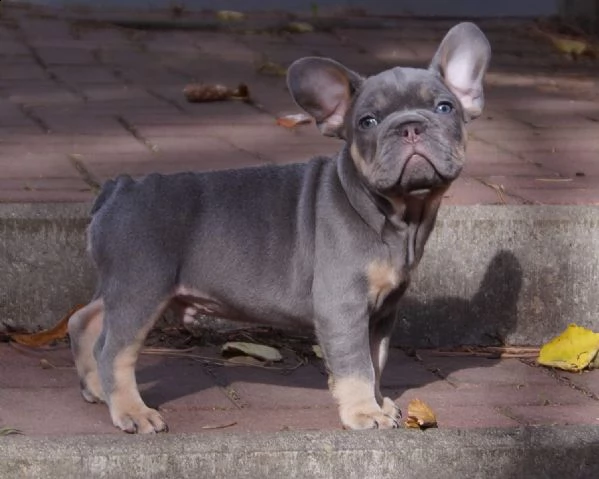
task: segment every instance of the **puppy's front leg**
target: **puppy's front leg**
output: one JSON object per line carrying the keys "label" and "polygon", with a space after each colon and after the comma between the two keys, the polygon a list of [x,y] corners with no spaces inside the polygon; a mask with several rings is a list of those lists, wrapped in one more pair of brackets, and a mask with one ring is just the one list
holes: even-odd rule
{"label": "puppy's front leg", "polygon": [[386,414],[396,417],[401,417],[401,411],[392,399],[383,396],[380,390],[381,384],[381,376],[387,360],[389,347],[391,336],[395,322],[396,312],[390,314],[370,324],[370,342],[371,354],[375,372],[375,394],[378,403]]}
{"label": "puppy's front leg", "polygon": [[331,376],[329,385],[332,393],[338,404],[341,421],[347,429],[392,428],[398,427],[399,411],[396,407],[385,407],[390,400],[377,400],[378,389],[376,368],[373,364],[370,345],[369,321],[367,316],[361,316],[352,319],[339,314],[334,320],[328,319],[319,322],[317,333]]}

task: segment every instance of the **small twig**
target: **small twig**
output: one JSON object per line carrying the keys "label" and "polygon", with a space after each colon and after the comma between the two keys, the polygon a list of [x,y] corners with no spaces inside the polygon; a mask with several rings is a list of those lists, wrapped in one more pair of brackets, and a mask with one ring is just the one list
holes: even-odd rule
{"label": "small twig", "polygon": [[231,422],[220,424],[211,424],[202,426],[201,429],[206,429],[204,430],[213,429],[220,429],[227,428],[233,426],[237,424],[237,421],[231,421]]}
{"label": "small twig", "polygon": [[507,204],[505,198],[503,185],[498,185],[487,181],[479,177],[479,181],[485,185],[495,190],[502,204]]}
{"label": "small twig", "polygon": [[3,427],[1,428],[0,429],[0,436],[16,435],[20,435],[24,433],[23,432],[17,429],[10,427]]}
{"label": "small twig", "polygon": [[210,363],[219,365],[242,366],[257,367],[262,369],[284,371],[288,372],[293,371],[305,364],[301,359],[298,363],[290,367],[281,367],[252,364],[241,364],[222,358],[204,356],[189,352],[192,348],[185,350],[166,349],[158,348],[147,348],[142,350],[142,354],[163,356],[187,358],[199,361],[206,363]]}

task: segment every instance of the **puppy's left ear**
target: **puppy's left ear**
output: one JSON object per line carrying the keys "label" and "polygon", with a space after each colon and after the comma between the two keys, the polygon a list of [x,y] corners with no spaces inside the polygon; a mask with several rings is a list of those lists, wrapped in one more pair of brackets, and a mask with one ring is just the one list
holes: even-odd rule
{"label": "puppy's left ear", "polygon": [[351,104],[352,97],[363,81],[362,77],[334,60],[316,57],[307,57],[296,61],[289,67],[287,75],[287,82],[290,92],[296,103],[314,118],[319,129],[323,135],[343,138],[343,127],[345,115]]}
{"label": "puppy's left ear", "polygon": [[491,56],[491,50],[488,40],[481,30],[474,23],[464,22],[453,27],[446,35],[439,47],[428,69],[438,72],[452,92],[458,97],[466,114],[467,120],[474,119],[481,114],[484,106],[483,79],[488,67]]}

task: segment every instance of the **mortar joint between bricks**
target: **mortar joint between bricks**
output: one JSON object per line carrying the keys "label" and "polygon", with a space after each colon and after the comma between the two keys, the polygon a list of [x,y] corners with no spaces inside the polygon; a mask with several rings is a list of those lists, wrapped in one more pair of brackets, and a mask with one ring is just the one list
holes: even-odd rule
{"label": "mortar joint between bricks", "polygon": [[83,93],[62,80],[53,72],[50,69],[48,65],[39,54],[35,47],[29,43],[28,39],[17,21],[15,31],[17,32],[17,36],[19,40],[28,50],[35,63],[39,66],[47,77],[52,81],[75,95],[85,102],[88,100],[87,96]]}
{"label": "mortar joint between bricks", "polygon": [[141,134],[138,129],[121,115],[116,115],[116,119],[119,124],[129,133],[137,140],[141,143],[152,152],[155,153],[159,151],[159,147]]}
{"label": "mortar joint between bricks", "polygon": [[537,363],[521,359],[520,362],[529,366],[539,368],[546,374],[553,378],[558,382],[571,388],[583,394],[589,398],[595,401],[599,401],[599,396],[596,394],[579,385],[574,383],[571,379],[562,375],[554,368],[546,367],[538,365]]}

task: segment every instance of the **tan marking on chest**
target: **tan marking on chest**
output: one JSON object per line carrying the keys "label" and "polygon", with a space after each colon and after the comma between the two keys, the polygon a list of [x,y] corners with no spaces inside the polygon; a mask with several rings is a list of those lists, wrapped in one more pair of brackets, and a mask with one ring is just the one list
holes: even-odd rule
{"label": "tan marking on chest", "polygon": [[369,173],[369,169],[370,169],[368,164],[364,158],[360,153],[356,144],[357,143],[352,143],[350,149],[350,153],[353,160],[354,164],[358,170],[363,176],[367,177]]}
{"label": "tan marking on chest", "polygon": [[367,270],[368,292],[369,301],[373,304],[377,305],[392,291],[400,285],[400,278],[397,270],[388,261],[376,260],[368,264]]}

